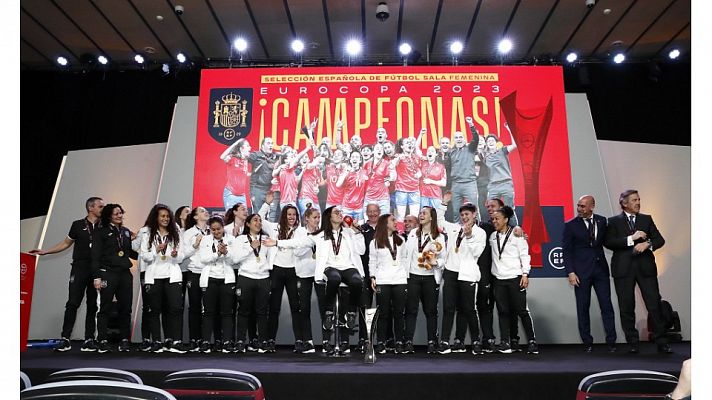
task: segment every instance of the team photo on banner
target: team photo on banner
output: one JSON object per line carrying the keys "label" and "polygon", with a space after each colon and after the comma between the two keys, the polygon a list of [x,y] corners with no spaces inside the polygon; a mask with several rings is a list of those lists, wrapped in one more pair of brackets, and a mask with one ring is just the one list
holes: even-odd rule
{"label": "team photo on banner", "polygon": [[381,214],[394,214],[399,232],[406,231],[409,217],[417,217],[422,206],[438,209],[444,197],[449,200],[446,219],[459,223],[458,209],[467,202],[476,206],[479,219],[487,220],[486,201],[495,197],[515,210],[514,222],[525,230],[530,248],[533,277],[565,277],[560,240],[565,220],[574,216],[562,67],[524,67],[502,66],[470,67],[412,67],[329,67],[308,69],[248,68],[202,70],[199,104],[194,177],[193,206],[201,205],[218,215],[240,203],[256,214],[267,199],[272,200],[267,218],[275,223],[283,207],[295,206],[301,218],[309,207],[320,210],[337,205],[345,216],[360,224],[367,220],[366,205],[377,204]]}

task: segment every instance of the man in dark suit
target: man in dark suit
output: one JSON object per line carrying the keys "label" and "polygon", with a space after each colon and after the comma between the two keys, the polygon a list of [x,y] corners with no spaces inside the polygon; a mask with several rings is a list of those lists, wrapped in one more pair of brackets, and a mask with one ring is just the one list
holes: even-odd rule
{"label": "man in dark suit", "polygon": [[604,246],[614,251],[611,261],[611,270],[619,303],[621,324],[627,341],[630,345],[630,353],[639,353],[639,335],[635,325],[635,287],[637,283],[647,310],[652,317],[654,327],[653,336],[660,353],[673,353],[667,341],[661,309],[661,299],[657,277],[657,268],[653,252],[664,245],[665,241],[655,225],[651,216],[640,213],[640,198],[637,190],[627,190],[620,194],[619,202],[623,211],[621,214],[609,218]]}
{"label": "man in dark suit", "polygon": [[604,254],[603,245],[606,232],[607,221],[605,217],[593,213],[595,206],[595,200],[593,196],[585,195],[578,200],[577,207],[578,216],[565,223],[562,242],[564,263],[570,284],[574,287],[579,332],[584,345],[585,352],[591,352],[593,340],[590,331],[590,320],[589,311],[591,299],[591,287],[595,290],[601,310],[601,314],[606,334],[606,342],[613,353],[616,349],[615,345],[617,337],[615,327],[614,312],[611,300],[611,293],[609,267]]}

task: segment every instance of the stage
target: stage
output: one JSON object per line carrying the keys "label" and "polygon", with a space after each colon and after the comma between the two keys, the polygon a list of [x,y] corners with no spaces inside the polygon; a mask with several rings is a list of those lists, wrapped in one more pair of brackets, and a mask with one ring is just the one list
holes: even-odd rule
{"label": "stage", "polygon": [[29,349],[21,355],[21,370],[29,376],[34,385],[42,383],[50,373],[63,369],[87,367],[100,367],[121,369],[137,373],[147,385],[159,387],[162,379],[169,373],[182,370],[202,368],[215,368],[237,370],[253,374],[261,380],[268,399],[366,399],[573,399],[579,382],[584,376],[608,370],[631,369],[653,370],[678,375],[683,361],[691,356],[691,342],[673,344],[674,355],[657,354],[655,344],[642,343],[640,355],[627,354],[627,345],[619,344],[617,353],[608,353],[606,345],[596,345],[593,353],[585,354],[580,345],[540,345],[540,355],[512,354],[488,354],[477,356],[467,353],[440,355],[426,355],[424,347],[416,347],[416,354],[408,355],[380,354],[375,365],[364,364],[362,354],[353,352],[345,359],[330,359],[320,353],[304,355],[293,354],[289,347],[278,347],[275,354],[177,354],[171,353],[151,354],[134,351],[127,353],[114,352],[103,354],[79,352],[80,342],[73,342],[70,352],[59,353],[44,349]]}

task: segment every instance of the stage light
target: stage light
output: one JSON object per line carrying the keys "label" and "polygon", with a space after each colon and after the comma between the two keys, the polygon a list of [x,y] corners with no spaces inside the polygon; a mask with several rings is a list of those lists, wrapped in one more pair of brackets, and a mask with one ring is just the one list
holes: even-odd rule
{"label": "stage light", "polygon": [[134,60],[139,64],[143,64],[145,60],[144,59],[140,54],[136,54],[138,55],[135,55]]}
{"label": "stage light", "polygon": [[182,53],[178,53],[176,57],[176,59],[179,61],[177,62],[184,63],[186,60],[186,56]]}
{"label": "stage light", "polygon": [[291,46],[292,51],[296,53],[300,53],[304,50],[305,46],[303,42],[304,41],[298,40],[300,39],[296,39],[292,41]]}
{"label": "stage light", "polygon": [[108,63],[108,59],[103,55],[101,55],[97,57],[97,60],[100,64],[105,65]]}
{"label": "stage light", "polygon": [[408,43],[404,43],[399,46],[399,51],[401,55],[406,56],[410,54],[412,50],[412,48]]}
{"label": "stage light", "polygon": [[460,54],[461,53],[463,49],[463,45],[462,42],[458,41],[454,41],[456,42],[451,43],[450,48],[450,52],[454,55]]}
{"label": "stage light", "polygon": [[362,48],[362,44],[358,40],[354,39],[352,39],[347,42],[346,47],[346,51],[349,55],[353,57],[357,55],[361,52]]}
{"label": "stage light", "polygon": [[566,57],[567,62],[572,63],[576,61],[578,57],[578,55],[574,52],[570,52]]}
{"label": "stage light", "polygon": [[170,73],[170,68],[169,64],[165,63],[163,63],[162,66],[162,72],[166,74]]}
{"label": "stage light", "polygon": [[63,56],[59,56],[56,61],[61,66],[66,66],[68,64],[68,60],[64,57]]}
{"label": "stage light", "polygon": [[673,60],[678,58],[679,57],[681,53],[680,50],[676,49],[672,49],[668,54],[668,57]]}
{"label": "stage light", "polygon": [[622,53],[618,53],[614,56],[613,61],[617,64],[618,64],[622,63],[625,59],[625,55]]}
{"label": "stage light", "polygon": [[239,38],[234,41],[234,46],[237,51],[242,53],[243,52],[247,49],[248,45],[245,39],[241,38]]}
{"label": "stage light", "polygon": [[499,42],[498,47],[498,52],[501,54],[506,54],[510,52],[513,47],[513,46],[512,42],[508,39],[503,39]]}

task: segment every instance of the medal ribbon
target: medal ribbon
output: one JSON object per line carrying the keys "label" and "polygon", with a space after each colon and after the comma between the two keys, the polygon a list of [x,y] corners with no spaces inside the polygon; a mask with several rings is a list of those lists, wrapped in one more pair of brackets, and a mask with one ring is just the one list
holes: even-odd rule
{"label": "medal ribbon", "polygon": [[388,239],[386,244],[389,251],[391,255],[393,261],[396,261],[397,259],[397,246],[395,246],[395,242],[393,239],[393,235],[391,238],[394,242],[394,246],[391,246],[390,240],[389,241]]}
{"label": "medal ribbon", "polygon": [[511,234],[513,230],[513,228],[512,227],[508,227],[504,240],[500,248],[500,235],[498,231],[496,236],[497,242],[497,246],[499,254],[499,259],[501,260],[503,251]]}
{"label": "medal ribbon", "polygon": [[426,234],[427,238],[421,245],[422,235],[418,235],[418,249],[420,253],[422,253],[426,245],[429,243],[430,239],[430,235],[428,234]]}
{"label": "medal ribbon", "polygon": [[460,250],[459,249],[459,248],[463,239],[464,235],[463,234],[463,228],[461,228],[458,234],[458,236],[456,240],[456,249]]}
{"label": "medal ribbon", "polygon": [[117,229],[117,236],[116,238],[117,244],[119,251],[123,251],[123,241],[121,235],[121,228],[114,226],[112,226],[112,232],[114,227]]}
{"label": "medal ribbon", "polygon": [[334,254],[338,256],[340,250],[342,238],[342,229],[340,229],[338,235],[338,241],[334,242],[333,235],[331,239],[332,249],[334,253]]}
{"label": "medal ribbon", "polygon": [[[261,242],[262,238],[262,233],[260,233],[258,239],[260,243],[258,247],[259,248],[254,249],[256,248],[252,247],[252,250],[256,258],[259,258],[259,254],[262,246]],[[250,244],[253,240],[252,237],[251,237],[248,232],[248,239],[250,240]]]}

